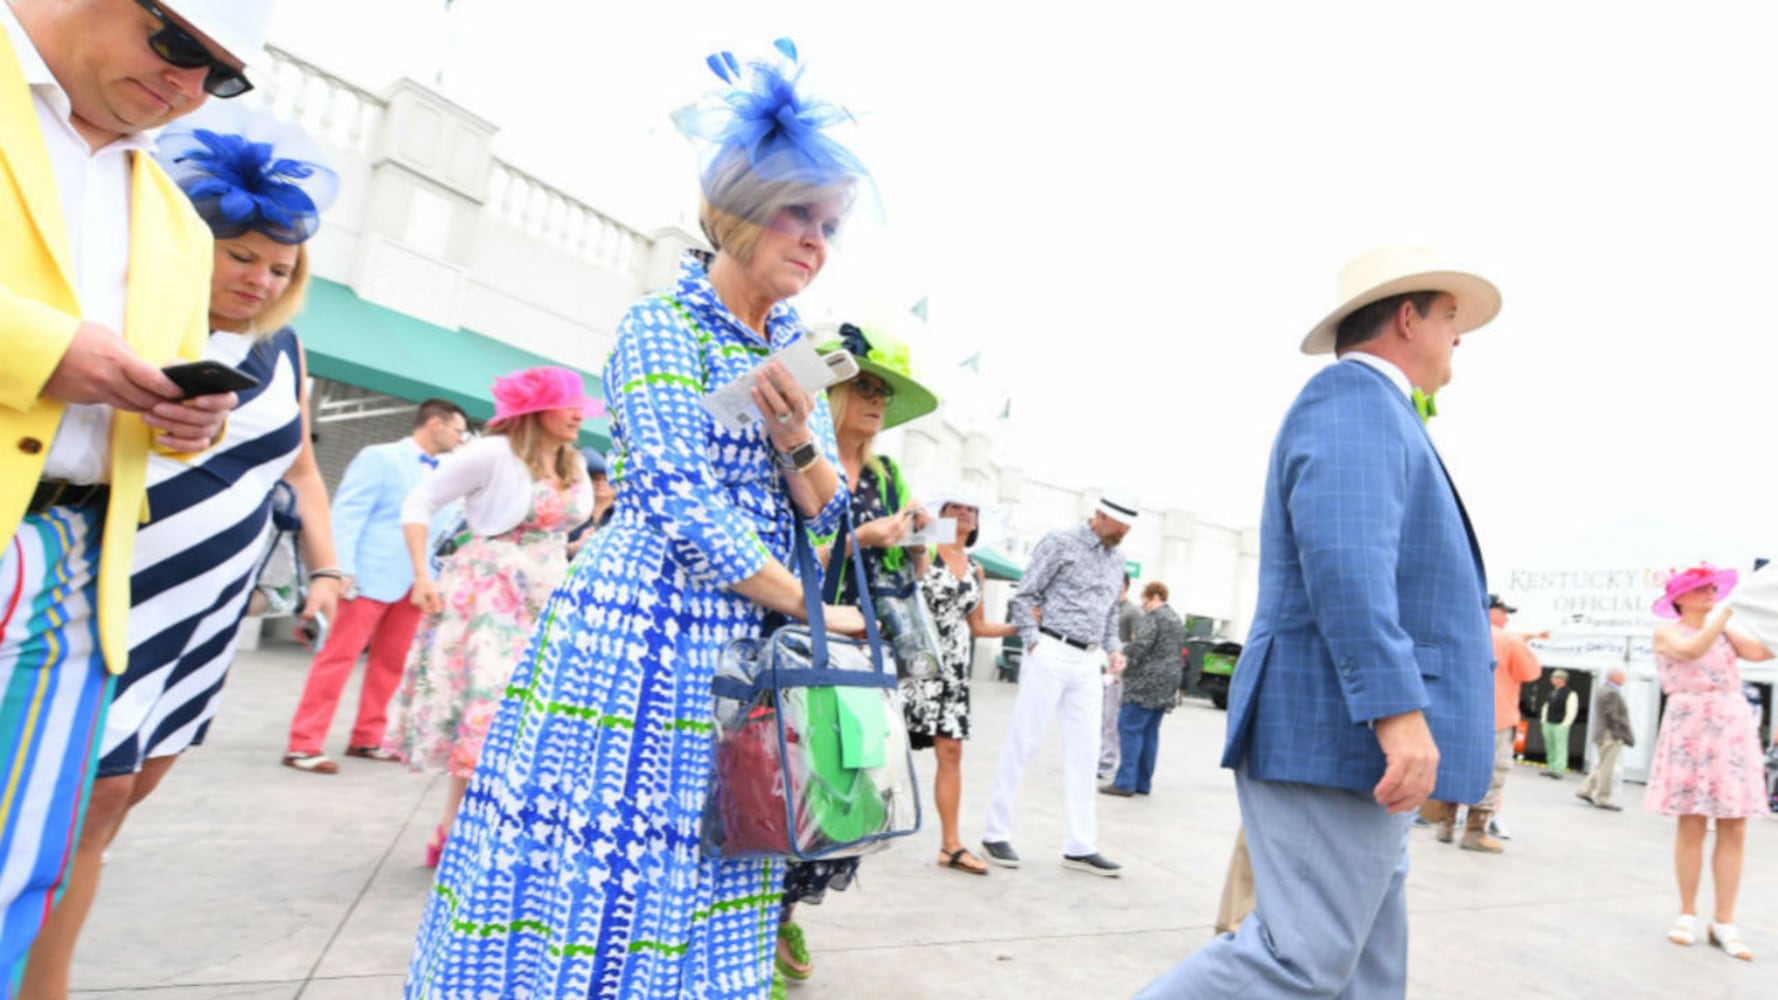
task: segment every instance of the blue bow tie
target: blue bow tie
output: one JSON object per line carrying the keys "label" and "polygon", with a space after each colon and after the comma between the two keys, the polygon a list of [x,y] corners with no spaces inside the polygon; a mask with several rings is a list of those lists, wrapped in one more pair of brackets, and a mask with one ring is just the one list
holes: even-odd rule
{"label": "blue bow tie", "polygon": [[439,463],[438,459],[434,456],[423,453],[419,457],[421,463],[425,465],[430,469],[435,469]]}

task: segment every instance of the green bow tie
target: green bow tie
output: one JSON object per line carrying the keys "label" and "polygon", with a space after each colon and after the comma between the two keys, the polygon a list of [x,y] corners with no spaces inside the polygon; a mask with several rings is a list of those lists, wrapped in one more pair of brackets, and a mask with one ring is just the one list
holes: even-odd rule
{"label": "green bow tie", "polygon": [[1412,402],[1423,423],[1427,422],[1438,413],[1435,400],[1435,394],[1428,394],[1416,387],[1412,392]]}

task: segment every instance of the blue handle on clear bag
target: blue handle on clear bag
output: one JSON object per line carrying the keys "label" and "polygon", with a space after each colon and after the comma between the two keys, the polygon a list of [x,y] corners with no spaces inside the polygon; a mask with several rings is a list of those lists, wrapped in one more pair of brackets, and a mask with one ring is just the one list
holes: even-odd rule
{"label": "blue handle on clear bag", "polygon": [[[819,563],[809,542],[806,523],[799,510],[795,515],[794,559],[803,584],[805,603],[812,646],[811,670],[776,671],[779,675],[794,674],[800,686],[835,683],[858,685],[858,671],[830,671],[826,628],[822,612],[823,583]],[[876,674],[886,679],[880,686],[894,686],[894,676],[884,668],[881,638],[876,621],[874,605],[867,588],[861,588],[860,607],[865,623],[866,639]],[[848,540],[854,570],[863,580],[864,566],[862,548],[856,543],[849,506],[842,512],[840,527],[833,543],[836,553]],[[829,675],[837,675],[804,679],[805,675]],[[865,682],[870,686],[879,686],[872,682]]]}

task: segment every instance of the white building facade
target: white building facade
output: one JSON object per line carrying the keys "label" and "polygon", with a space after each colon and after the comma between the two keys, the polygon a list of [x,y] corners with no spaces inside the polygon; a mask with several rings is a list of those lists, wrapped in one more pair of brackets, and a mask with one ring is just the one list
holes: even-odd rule
{"label": "white building facade", "polygon": [[[486,418],[488,383],[505,369],[548,361],[597,376],[613,343],[615,323],[634,300],[669,283],[683,251],[704,242],[681,223],[647,227],[635,220],[621,221],[493,154],[497,123],[486,120],[424,85],[403,78],[377,94],[277,48],[254,96],[273,115],[301,125],[324,146],[341,178],[341,195],[310,248],[314,283],[307,311],[296,321],[310,355],[320,460],[331,484],[360,446],[406,435],[416,400],[438,394],[464,404],[473,418]],[[985,519],[983,542],[1019,565],[1042,534],[1085,519],[1098,498],[1097,484],[1039,481],[997,461],[990,423],[963,427],[942,408],[937,415],[885,434],[880,448],[900,459],[915,490],[966,480],[999,504]],[[1219,634],[1240,640],[1245,634],[1257,586],[1257,532],[1248,527],[1211,524],[1182,509],[1151,509],[1124,544],[1139,581],[1164,580],[1180,613],[1214,620]],[[1011,584],[990,586],[989,614],[1003,615]]]}

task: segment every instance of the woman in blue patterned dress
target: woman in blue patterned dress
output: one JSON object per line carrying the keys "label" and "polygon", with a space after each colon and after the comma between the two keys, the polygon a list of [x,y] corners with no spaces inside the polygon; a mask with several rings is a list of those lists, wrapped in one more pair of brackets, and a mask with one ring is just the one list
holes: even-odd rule
{"label": "woman in blue patterned dress", "polygon": [[[150,454],[147,484],[151,521],[139,527],[132,564],[129,663],[116,682],[106,716],[99,763],[67,888],[33,948],[26,976],[27,995],[64,996],[77,937],[97,891],[103,853],[134,806],[152,793],[183,751],[202,742],[218,705],[250,594],[272,537],[272,493],[281,481],[290,484],[308,528],[303,534],[305,560],[321,574],[335,565],[326,489],[310,443],[304,355],[291,322],[301,307],[308,274],[305,244],[334,188],[334,174],[306,158],[319,158],[313,143],[297,130],[251,114],[206,109],[161,136],[158,154],[169,174],[179,182],[215,235],[209,339],[203,357],[240,370],[259,382],[241,393],[217,446],[189,460]],[[332,617],[338,598],[338,569],[316,580],[301,615]]]}
{"label": "woman in blue patterned dress", "polygon": [[[833,532],[847,501],[825,401],[800,392],[781,364],[760,359],[808,334],[787,302],[817,276],[862,167],[819,132],[831,109],[802,100],[780,67],[723,65],[754,88],[729,95],[729,122],[705,178],[701,222],[716,253],[689,252],[672,289],[634,305],[622,320],[603,376],[612,420],[616,498],[612,519],[588,544],[551,600],[509,687],[452,832],[420,927],[406,990],[409,998],[759,998],[770,986],[783,866],[775,860],[712,861],[700,853],[699,824],[712,764],[712,679],[719,652],[732,639],[758,634],[768,611],[801,618],[804,596],[789,562],[798,511],[817,533]],[[761,419],[737,432],[715,422],[699,402],[708,390],[748,377]],[[826,608],[827,627],[854,634],[864,626],[856,609]]]}

